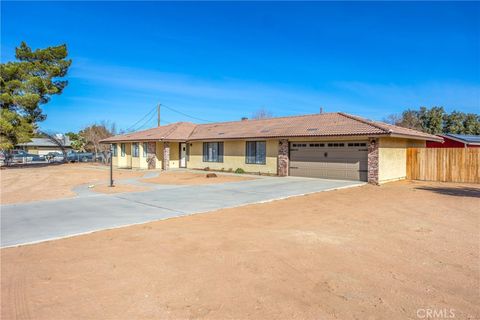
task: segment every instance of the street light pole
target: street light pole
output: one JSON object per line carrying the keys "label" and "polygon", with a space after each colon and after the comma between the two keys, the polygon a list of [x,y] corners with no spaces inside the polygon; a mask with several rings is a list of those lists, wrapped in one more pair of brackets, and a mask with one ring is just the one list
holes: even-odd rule
{"label": "street light pole", "polygon": [[113,184],[113,144],[110,144],[110,187],[111,187],[115,186]]}

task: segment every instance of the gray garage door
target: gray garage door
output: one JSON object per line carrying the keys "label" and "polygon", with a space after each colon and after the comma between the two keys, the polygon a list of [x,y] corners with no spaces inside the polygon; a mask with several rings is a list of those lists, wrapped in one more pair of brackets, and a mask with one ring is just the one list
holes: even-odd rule
{"label": "gray garage door", "polygon": [[368,159],[367,161],[368,150],[366,141],[357,142],[300,142],[290,143],[290,176],[296,176],[334,179],[367,181]]}

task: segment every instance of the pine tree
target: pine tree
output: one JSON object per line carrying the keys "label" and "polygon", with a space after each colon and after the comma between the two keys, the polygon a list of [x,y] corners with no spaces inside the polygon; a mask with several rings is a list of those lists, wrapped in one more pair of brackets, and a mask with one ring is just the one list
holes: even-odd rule
{"label": "pine tree", "polygon": [[37,123],[46,119],[46,115],[42,113],[41,105],[49,102],[52,95],[60,94],[69,82],[61,79],[66,76],[71,60],[67,60],[67,49],[66,44],[33,51],[26,43],[22,42],[16,50],[16,57],[17,61],[0,64],[0,86],[1,90],[0,99],[0,149],[12,149],[16,144],[29,141],[35,132]]}

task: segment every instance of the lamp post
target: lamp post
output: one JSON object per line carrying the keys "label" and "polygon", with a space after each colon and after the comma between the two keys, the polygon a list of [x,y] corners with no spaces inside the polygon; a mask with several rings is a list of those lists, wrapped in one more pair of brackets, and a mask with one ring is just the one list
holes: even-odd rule
{"label": "lamp post", "polygon": [[113,184],[113,144],[110,144],[110,187],[111,187],[115,186]]}

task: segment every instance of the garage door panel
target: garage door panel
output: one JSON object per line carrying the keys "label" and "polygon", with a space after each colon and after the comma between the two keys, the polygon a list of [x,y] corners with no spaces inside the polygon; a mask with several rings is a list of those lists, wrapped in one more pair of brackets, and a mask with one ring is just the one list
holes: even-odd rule
{"label": "garage door panel", "polygon": [[366,148],[352,147],[347,147],[349,143],[344,143],[344,147],[338,147],[334,148],[322,147],[311,148],[307,143],[305,147],[294,147],[290,149],[290,175],[295,176],[334,179],[359,180],[367,181],[368,161],[368,153]]}
{"label": "garage door panel", "polygon": [[331,162],[327,163],[316,163],[313,167],[311,163],[301,162],[292,162],[290,169],[290,175],[295,176],[307,177],[322,178],[336,179],[357,180],[365,180],[367,171],[366,169],[364,170],[360,169],[358,163],[356,164],[335,163]]}

